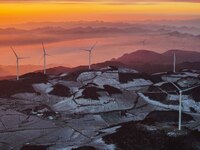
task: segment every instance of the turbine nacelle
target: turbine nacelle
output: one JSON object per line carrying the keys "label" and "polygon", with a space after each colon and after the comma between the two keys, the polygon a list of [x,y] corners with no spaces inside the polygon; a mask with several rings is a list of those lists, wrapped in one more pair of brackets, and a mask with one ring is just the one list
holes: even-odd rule
{"label": "turbine nacelle", "polygon": [[43,53],[44,56],[49,56],[53,57],[53,56],[47,53],[45,47],[44,48],[44,43],[42,41]]}

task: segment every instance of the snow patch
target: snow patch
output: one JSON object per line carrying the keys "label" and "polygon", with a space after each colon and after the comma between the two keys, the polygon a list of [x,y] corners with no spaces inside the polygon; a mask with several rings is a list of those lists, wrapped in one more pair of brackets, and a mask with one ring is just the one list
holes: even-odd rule
{"label": "snow patch", "polygon": [[63,73],[59,76],[62,77],[64,77],[68,75],[68,73]]}
{"label": "snow patch", "polygon": [[170,105],[164,104],[155,100],[148,99],[150,98],[148,97],[143,94],[139,92],[138,95],[144,99],[144,100],[150,104],[165,108],[174,110],[178,110],[179,107],[175,105]]}
{"label": "snow patch", "polygon": [[93,80],[93,83],[97,84],[100,88],[103,88],[104,85],[110,85],[114,87],[118,88],[120,83],[118,83],[120,82],[114,79],[109,78],[111,79],[108,78],[105,78],[100,76],[96,78]]}
{"label": "snow patch", "polygon": [[135,79],[132,81],[127,82],[129,83],[120,84],[119,86],[124,89],[131,89],[133,87],[144,86],[148,86],[153,84],[150,80],[140,79]]}
{"label": "snow patch", "polygon": [[119,81],[119,76],[118,71],[109,71],[102,73],[101,77],[109,79],[113,79]]}
{"label": "snow patch", "polygon": [[169,83],[167,82],[160,82],[155,84],[154,85],[154,86],[158,86],[159,87],[165,84],[165,83]]}
{"label": "snow patch", "polygon": [[95,146],[96,144],[99,149],[108,150],[116,150],[116,146],[113,144],[106,144],[103,140],[102,138],[95,140],[93,143]]}
{"label": "snow patch", "polygon": [[108,133],[111,134],[117,132],[115,131],[121,127],[122,126],[117,126],[113,127],[100,130],[102,132]]}
{"label": "snow patch", "polygon": [[90,72],[84,72],[79,75],[77,79],[78,82],[84,82],[88,83],[97,76],[101,75],[102,73],[99,71],[92,71]]}
{"label": "snow patch", "polygon": [[43,83],[39,83],[41,84],[34,84],[32,85],[35,91],[41,93],[46,93],[46,94],[52,91],[53,89],[52,84],[48,83],[47,84]]}
{"label": "snow patch", "polygon": [[140,73],[136,70],[127,68],[119,67],[118,69],[119,73]]}

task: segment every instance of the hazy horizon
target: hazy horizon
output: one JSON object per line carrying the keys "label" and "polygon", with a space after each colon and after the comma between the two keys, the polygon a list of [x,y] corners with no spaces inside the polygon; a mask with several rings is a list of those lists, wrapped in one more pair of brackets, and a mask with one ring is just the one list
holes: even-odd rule
{"label": "hazy horizon", "polygon": [[88,48],[98,41],[98,43],[94,51],[92,59],[92,63],[97,63],[119,57],[125,53],[129,53],[139,49],[145,49],[157,52],[163,52],[172,49],[179,49],[193,51],[199,51],[200,27],[200,3],[196,0],[155,0],[157,1],[145,0],[141,1],[135,0],[111,0],[107,1],[103,0],[98,0],[94,2],[89,0],[77,0],[73,1],[67,0],[58,1],[50,0],[32,0],[26,1],[8,0],[10,1],[0,0],[0,17],[1,21],[0,26],[0,50],[1,54],[0,65],[15,65],[15,57],[9,46],[14,47],[19,56],[30,56],[31,58],[20,61],[21,65],[31,64],[36,65],[41,65],[42,49],[41,43],[44,42],[47,52],[56,57],[48,57],[48,64],[66,64],[71,67],[88,64],[88,54],[80,49],[83,48]]}

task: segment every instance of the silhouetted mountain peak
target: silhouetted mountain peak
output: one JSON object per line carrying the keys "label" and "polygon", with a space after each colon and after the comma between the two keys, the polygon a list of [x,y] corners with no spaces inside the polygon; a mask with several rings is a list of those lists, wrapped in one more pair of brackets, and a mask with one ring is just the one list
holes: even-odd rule
{"label": "silhouetted mountain peak", "polygon": [[192,62],[199,61],[200,55],[200,53],[199,52],[191,51],[186,51],[178,49],[172,49],[160,54],[161,53],[153,52],[155,51],[145,50],[138,50],[128,54],[125,54],[117,59],[115,60],[122,63],[127,64],[141,63],[142,64],[146,63],[153,64],[170,64],[174,61],[172,61],[173,57],[173,53],[176,53],[177,61],[177,63],[188,62]]}
{"label": "silhouetted mountain peak", "polygon": [[158,60],[159,58],[160,60],[161,54],[157,53],[153,51],[147,50],[138,50],[131,53],[127,54],[124,54],[121,58],[120,56],[117,60],[123,63],[127,64],[134,63],[132,62],[137,63],[142,63],[140,62],[144,63],[142,62],[149,63],[147,62],[156,63]]}
{"label": "silhouetted mountain peak", "polygon": [[138,54],[160,54],[153,51],[142,49],[141,50],[137,50],[137,51],[131,53]]}

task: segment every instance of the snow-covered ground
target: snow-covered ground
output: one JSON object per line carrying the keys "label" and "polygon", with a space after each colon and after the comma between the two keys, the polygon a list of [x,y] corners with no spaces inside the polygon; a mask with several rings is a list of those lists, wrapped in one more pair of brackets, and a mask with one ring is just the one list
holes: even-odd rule
{"label": "snow-covered ground", "polygon": [[[71,149],[86,145],[95,147],[98,149],[116,149],[116,145],[105,143],[102,138],[105,135],[113,133],[121,126],[117,125],[124,122],[142,120],[151,112],[157,110],[178,110],[178,104],[167,104],[155,99],[151,99],[142,93],[148,92],[148,88],[152,85],[158,88],[169,82],[174,82],[182,88],[199,84],[199,74],[196,72],[183,72],[169,75],[155,74],[160,76],[164,80],[154,85],[152,81],[141,78],[134,78],[126,83],[122,83],[119,79],[119,73],[131,75],[131,73],[135,74],[140,73],[135,70],[121,67],[117,69],[112,69],[110,66],[96,71],[86,71],[79,74],[75,80],[71,81],[63,79],[69,74],[61,74],[57,77],[49,78],[47,83],[36,83],[32,85],[36,93],[22,92],[13,94],[10,98],[4,99],[0,99],[0,117],[0,149],[5,149],[9,144],[10,148],[18,149],[25,143],[43,145],[41,144],[51,145],[50,150],[58,149],[59,150],[71,150]],[[188,112],[192,114],[199,114],[200,110],[200,103],[193,100],[190,95],[183,94],[182,99],[182,105],[183,111]],[[65,97],[58,96],[51,93],[59,83],[65,87],[69,88],[70,94]],[[179,96],[170,91],[160,91],[168,93],[165,99],[173,103],[179,101]],[[117,90],[116,94],[110,93],[106,90],[105,85],[109,86],[110,90]],[[85,98],[89,95],[96,94],[98,98]],[[45,111],[49,112],[45,115],[38,114],[37,112],[44,113]],[[200,120],[198,116],[194,119]],[[153,130],[147,125],[149,130]],[[15,142],[17,138],[20,142]],[[58,94],[60,89],[57,89]],[[50,113],[55,112],[55,114]]]}
{"label": "snow-covered ground", "polygon": [[48,93],[53,90],[52,85],[53,84],[47,83],[48,84],[42,83],[38,84],[34,84],[32,85],[35,91],[41,93],[46,94],[44,93]]}
{"label": "snow-covered ground", "polygon": [[127,83],[120,84],[119,87],[123,89],[130,90],[135,87],[138,87],[149,86],[153,84],[150,80],[140,79],[135,79],[132,81],[130,81]]}
{"label": "snow-covered ground", "polygon": [[[132,108],[134,106],[133,101],[132,99],[127,99],[128,97],[125,94],[124,97],[126,100],[122,99],[118,96],[117,95],[114,97],[100,97],[99,100],[93,100],[81,98],[73,100],[73,97],[67,98],[64,100],[54,105],[53,108],[57,111],[66,111],[69,113],[97,113],[110,111],[119,110],[123,110]],[[126,96],[127,98],[125,98]]]}
{"label": "snow-covered ground", "polygon": [[182,78],[192,77],[196,78],[200,76],[199,75],[198,73],[188,72],[183,72],[174,74],[168,75],[161,76],[163,77],[161,78],[165,81],[170,82],[175,82]]}

